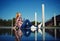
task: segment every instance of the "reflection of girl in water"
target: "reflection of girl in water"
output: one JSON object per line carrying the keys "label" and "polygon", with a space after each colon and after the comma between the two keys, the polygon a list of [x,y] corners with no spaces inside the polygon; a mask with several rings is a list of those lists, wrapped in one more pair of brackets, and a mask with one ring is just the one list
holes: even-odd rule
{"label": "reflection of girl in water", "polygon": [[[22,28],[25,27],[26,28],[26,27],[31,27],[31,31],[36,31],[36,27],[35,26],[31,24],[31,22],[29,20],[26,20],[24,22],[22,22],[22,17],[21,17],[21,14],[19,13],[16,14],[16,19],[15,19],[15,27],[12,28],[14,29],[15,37],[16,38],[16,41],[20,41],[21,40],[21,36],[22,36],[21,26]],[[30,30],[27,31],[26,29],[26,32],[28,32],[29,31],[28,35],[25,33],[25,35],[29,36],[30,35]],[[38,27],[40,28],[42,24],[38,25]],[[42,34],[42,31],[40,29],[38,30]],[[25,25],[28,23],[28,26]],[[35,28],[34,30],[33,28]],[[26,26],[26,27],[25,27]]]}
{"label": "reflection of girl in water", "polygon": [[22,37],[22,32],[20,28],[21,28],[22,22],[21,14],[19,13],[16,14],[15,25],[14,30],[16,41],[20,41],[21,35]]}

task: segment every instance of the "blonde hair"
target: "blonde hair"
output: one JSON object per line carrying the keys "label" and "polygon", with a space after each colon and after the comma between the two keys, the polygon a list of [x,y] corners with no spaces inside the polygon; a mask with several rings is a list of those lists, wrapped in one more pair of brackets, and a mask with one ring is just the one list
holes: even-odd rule
{"label": "blonde hair", "polygon": [[17,12],[16,15],[16,19],[19,17],[21,17],[21,13]]}
{"label": "blonde hair", "polygon": [[21,13],[17,12],[16,15],[15,21],[15,25],[16,25],[18,17],[21,17]]}

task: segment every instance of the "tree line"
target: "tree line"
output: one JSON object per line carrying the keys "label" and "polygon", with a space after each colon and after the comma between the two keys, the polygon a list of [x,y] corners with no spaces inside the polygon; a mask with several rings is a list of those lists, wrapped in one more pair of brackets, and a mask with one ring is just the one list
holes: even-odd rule
{"label": "tree line", "polygon": [[0,19],[0,26],[12,26],[12,20],[14,25],[15,21],[15,18],[11,19],[7,19],[9,20],[4,19]]}
{"label": "tree line", "polygon": [[[15,23],[15,18],[11,19],[7,19],[9,20],[4,19],[0,19],[0,26],[12,26],[12,23],[14,27]],[[33,24],[31,25],[35,25],[35,21],[30,22]],[[40,24],[40,22],[37,22],[37,24]]]}

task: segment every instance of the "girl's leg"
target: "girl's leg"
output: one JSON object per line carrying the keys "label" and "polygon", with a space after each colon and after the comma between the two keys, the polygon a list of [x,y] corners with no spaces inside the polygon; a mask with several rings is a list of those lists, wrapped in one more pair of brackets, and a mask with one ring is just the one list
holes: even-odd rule
{"label": "girl's leg", "polygon": [[19,41],[19,37],[16,30],[15,32],[14,30],[15,36],[15,41]]}
{"label": "girl's leg", "polygon": [[20,41],[21,41],[22,33],[22,32],[19,28],[18,33],[18,34]]}

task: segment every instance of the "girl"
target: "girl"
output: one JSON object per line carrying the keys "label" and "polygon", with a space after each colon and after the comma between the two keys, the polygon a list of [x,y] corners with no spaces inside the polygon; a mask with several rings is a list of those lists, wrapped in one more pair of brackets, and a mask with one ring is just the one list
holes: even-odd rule
{"label": "girl", "polygon": [[15,23],[15,27],[13,28],[14,30],[16,40],[14,41],[20,41],[21,35],[22,37],[22,32],[20,28],[21,28],[22,22],[21,14],[19,13],[17,13],[16,16]]}

